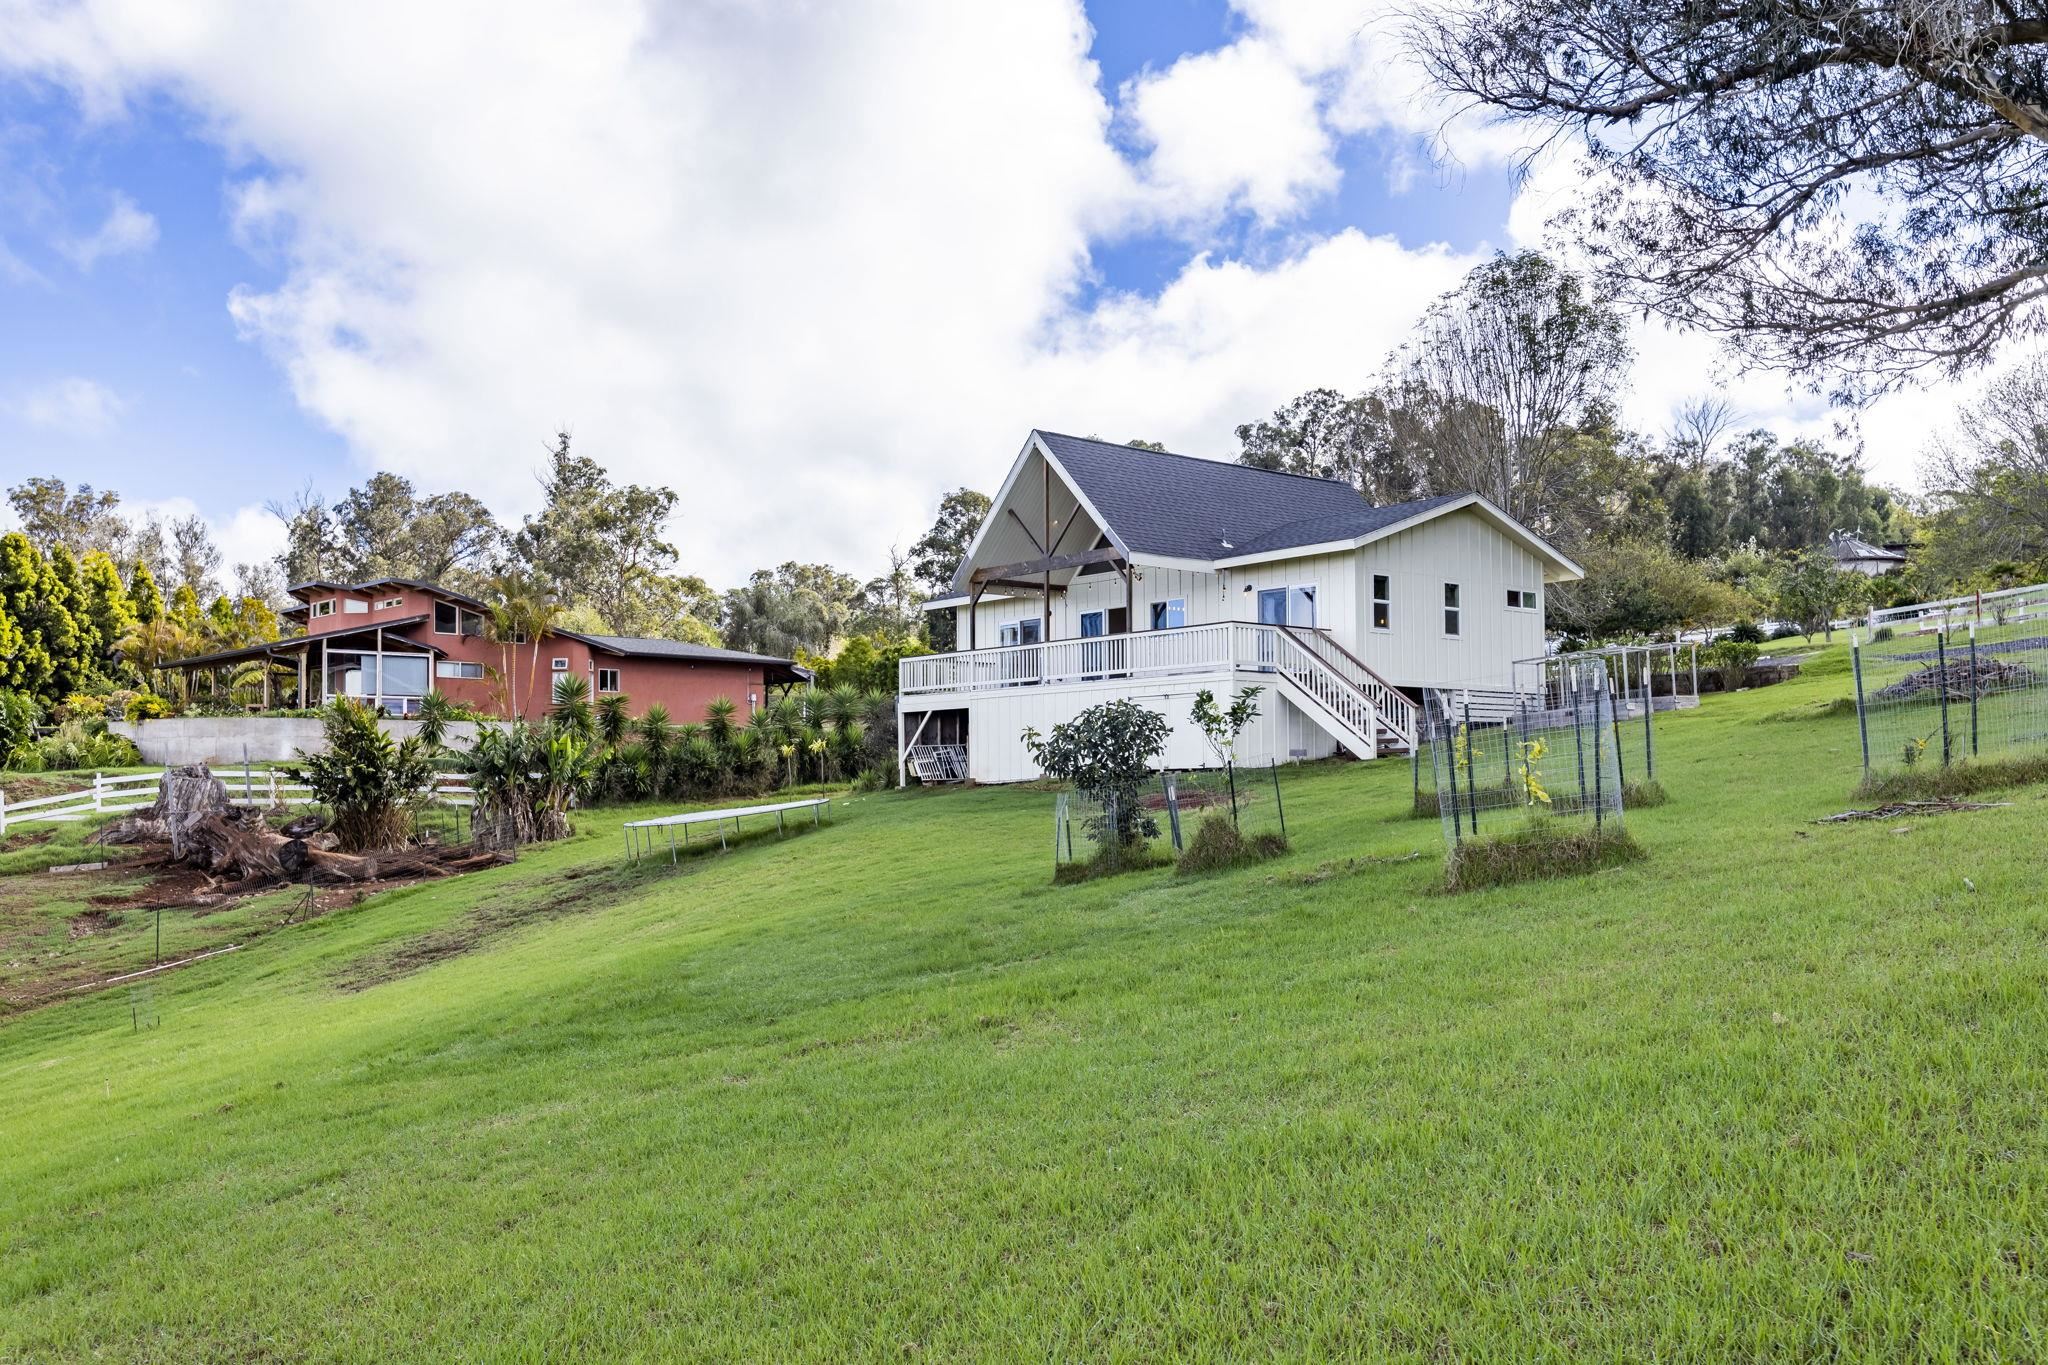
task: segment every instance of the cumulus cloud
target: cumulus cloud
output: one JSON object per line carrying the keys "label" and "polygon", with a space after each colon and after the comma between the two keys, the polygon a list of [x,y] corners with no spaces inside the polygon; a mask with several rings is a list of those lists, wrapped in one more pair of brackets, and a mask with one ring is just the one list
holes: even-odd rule
{"label": "cumulus cloud", "polygon": [[28,386],[7,395],[0,395],[0,413],[18,419],[29,426],[70,436],[97,437],[114,429],[127,406],[127,401],[109,387],[89,378],[70,376]]}
{"label": "cumulus cloud", "polygon": [[98,229],[84,236],[64,238],[57,243],[58,250],[82,270],[88,271],[104,258],[146,251],[154,246],[158,238],[158,226],[153,216],[139,208],[128,195],[115,191],[109,213]]}
{"label": "cumulus cloud", "polygon": [[[1277,227],[1336,184],[1335,140],[1384,130],[1409,141],[1434,137],[1449,116],[1400,60],[1392,6],[1315,0],[1236,0],[1243,28],[1227,46],[1139,77],[1106,99],[1078,0],[988,5],[855,2],[830,7],[533,3],[244,7],[223,1],[82,0],[0,22],[0,68],[62,83],[91,117],[109,119],[168,94],[241,166],[225,204],[234,239],[278,268],[279,284],[239,289],[224,303],[243,336],[274,358],[302,409],[343,436],[360,464],[483,495],[506,518],[533,510],[542,443],[559,423],[620,478],[666,483],[683,494],[676,534],[687,566],[722,582],[787,557],[874,568],[879,547],[916,536],[945,488],[994,482],[1032,424],[1152,439],[1223,457],[1236,448],[1231,429],[1318,383],[1356,392],[1425,306],[1473,262],[1361,232],[1263,238],[1255,261],[1197,255],[1155,296],[1110,294],[1083,308],[1092,245],[1169,221],[1193,229],[1238,212]],[[1466,159],[1506,155],[1507,136],[1454,123],[1446,141]],[[261,523],[240,513],[221,532],[254,546]]]}
{"label": "cumulus cloud", "polygon": [[1248,38],[1216,51],[1184,56],[1164,73],[1141,77],[1127,85],[1122,101],[1140,140],[1150,148],[1144,165],[1148,185],[1160,195],[1159,210],[1167,217],[1208,216],[1242,206],[1267,223],[1292,215],[1311,197],[1334,189],[1340,179],[1333,138],[1322,122],[1317,91],[1272,45]]}

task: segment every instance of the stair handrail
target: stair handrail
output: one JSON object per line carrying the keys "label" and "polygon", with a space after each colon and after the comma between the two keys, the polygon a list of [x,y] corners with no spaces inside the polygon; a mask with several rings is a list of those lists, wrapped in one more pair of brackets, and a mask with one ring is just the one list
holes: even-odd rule
{"label": "stair handrail", "polygon": [[[1403,739],[1414,742],[1417,736],[1415,703],[1337,641],[1326,629],[1314,627],[1300,628],[1280,624],[1278,629],[1293,639],[1308,653],[1366,696],[1389,726]],[[1344,669],[1317,648],[1318,643],[1326,646],[1359,671],[1363,678],[1346,676]]]}

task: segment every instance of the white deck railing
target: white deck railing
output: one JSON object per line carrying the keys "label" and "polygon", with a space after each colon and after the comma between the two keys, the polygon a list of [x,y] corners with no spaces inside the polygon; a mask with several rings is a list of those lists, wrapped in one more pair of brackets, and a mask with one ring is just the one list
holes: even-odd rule
{"label": "white deck railing", "polygon": [[1359,737],[1370,739],[1380,727],[1414,740],[1414,708],[1407,698],[1360,663],[1309,631],[1245,622],[1224,623],[906,658],[899,664],[899,692],[906,697],[1043,685],[1238,671],[1281,672]]}

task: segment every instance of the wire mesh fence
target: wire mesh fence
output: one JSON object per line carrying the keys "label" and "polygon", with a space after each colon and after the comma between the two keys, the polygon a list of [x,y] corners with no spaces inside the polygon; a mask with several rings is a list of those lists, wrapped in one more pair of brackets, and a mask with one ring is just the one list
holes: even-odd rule
{"label": "wire mesh fence", "polygon": [[2048,622],[2013,620],[2003,625],[1970,625],[1902,633],[1880,629],[1876,637],[1852,645],[1852,669],[1864,772],[1884,773],[2048,747]]}
{"label": "wire mesh fence", "polygon": [[1162,770],[1146,783],[1125,810],[1113,799],[1098,799],[1070,787],[1054,793],[1054,859],[1056,867],[1099,859],[1110,840],[1119,840],[1122,851],[1153,858],[1184,851],[1205,818],[1230,818],[1245,837],[1268,833],[1286,836],[1286,815],[1278,763],[1255,767]]}
{"label": "wire mesh fence", "polygon": [[1519,706],[1511,712],[1482,718],[1465,699],[1452,698],[1431,710],[1427,750],[1438,814],[1447,844],[1523,826],[1530,816],[1583,821],[1599,832],[1621,829],[1624,813],[1624,747],[1628,741],[1606,667],[1595,660],[1566,670],[1554,704]]}
{"label": "wire mesh fence", "polygon": [[[1539,736],[1572,729],[1574,715],[1590,704],[1585,696],[1597,685],[1604,691],[1605,736],[1602,747],[1630,804],[1659,804],[1666,798],[1658,776],[1658,718],[1670,695],[1653,692],[1655,673],[1631,671],[1634,696],[1620,689],[1618,664],[1611,659],[1585,658],[1572,667],[1546,668],[1542,676],[1528,679],[1529,687],[1509,693],[1427,693],[1418,745],[1410,755],[1414,816],[1440,816],[1446,797],[1439,764],[1442,736],[1464,729],[1497,739],[1502,730],[1512,730],[1518,736]],[[1498,777],[1504,785],[1512,786],[1514,762],[1510,752]]]}

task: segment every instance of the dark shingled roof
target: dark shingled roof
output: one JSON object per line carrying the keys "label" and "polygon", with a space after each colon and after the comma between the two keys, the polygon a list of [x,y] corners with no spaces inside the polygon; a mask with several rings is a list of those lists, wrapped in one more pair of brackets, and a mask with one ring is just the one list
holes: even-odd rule
{"label": "dark shingled roof", "polygon": [[777,674],[793,675],[802,680],[811,675],[788,659],[667,639],[603,635],[559,630],[554,632],[578,639],[604,650],[630,657],[656,658],[719,664],[759,664],[774,681]]}
{"label": "dark shingled roof", "polygon": [[1131,552],[1209,561],[1360,537],[1466,495],[1455,493],[1374,508],[1351,485],[1335,480],[1272,471],[1039,430],[1036,434]]}

